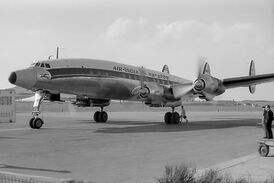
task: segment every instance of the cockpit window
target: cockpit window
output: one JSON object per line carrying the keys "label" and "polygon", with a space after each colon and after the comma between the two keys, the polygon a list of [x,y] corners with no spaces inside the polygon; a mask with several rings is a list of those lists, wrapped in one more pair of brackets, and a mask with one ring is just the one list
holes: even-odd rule
{"label": "cockpit window", "polygon": [[43,63],[39,62],[37,62],[30,65],[33,67],[40,67],[51,68],[50,64],[49,63],[45,63],[41,62]]}

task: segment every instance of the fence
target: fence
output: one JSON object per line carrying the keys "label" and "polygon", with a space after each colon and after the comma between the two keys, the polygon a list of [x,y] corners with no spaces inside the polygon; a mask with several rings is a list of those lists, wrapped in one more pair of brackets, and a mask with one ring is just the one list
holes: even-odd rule
{"label": "fence", "polygon": [[59,179],[46,177],[36,176],[21,174],[14,173],[8,172],[2,172],[1,170],[0,175],[0,183],[83,183],[83,181],[70,180],[64,179]]}

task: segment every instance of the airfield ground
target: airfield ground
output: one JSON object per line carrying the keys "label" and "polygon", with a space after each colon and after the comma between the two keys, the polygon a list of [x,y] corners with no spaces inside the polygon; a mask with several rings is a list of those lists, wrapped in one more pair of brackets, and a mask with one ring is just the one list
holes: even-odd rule
{"label": "airfield ground", "polygon": [[[163,116],[167,109],[151,109],[139,104],[128,104],[122,105],[118,103],[106,108],[109,115],[109,123],[95,123],[92,119],[94,108],[78,109],[69,105],[46,103],[42,107],[45,111],[42,115],[45,123],[41,130],[30,129],[28,125],[32,103],[17,102],[17,122],[13,124],[5,123],[0,123],[0,171],[5,171],[33,175],[61,178],[66,178],[103,183],[115,183],[138,182],[147,183],[156,182],[155,177],[160,177],[163,173],[165,165],[177,165],[186,164],[198,169],[202,169],[235,159],[252,155],[258,151],[256,141],[264,135],[260,124],[261,108],[257,107],[233,105],[185,105],[188,112],[189,124],[173,125],[164,125]],[[273,150],[270,155],[274,155]]]}

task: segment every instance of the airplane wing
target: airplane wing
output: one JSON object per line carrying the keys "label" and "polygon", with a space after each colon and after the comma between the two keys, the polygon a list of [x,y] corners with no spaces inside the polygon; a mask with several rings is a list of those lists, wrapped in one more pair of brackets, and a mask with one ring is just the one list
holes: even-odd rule
{"label": "airplane wing", "polygon": [[251,61],[249,71],[249,76],[238,77],[228,78],[222,80],[214,77],[210,73],[210,69],[208,63],[204,63],[203,67],[200,68],[197,79],[191,84],[180,84],[175,86],[171,86],[173,91],[174,98],[180,98],[184,96],[189,94],[196,95],[201,99],[212,100],[216,96],[223,94],[227,88],[228,89],[238,87],[249,87],[250,93],[254,93],[257,84],[269,82],[274,82],[274,73],[255,75],[255,66],[253,61]]}
{"label": "airplane wing", "polygon": [[238,77],[223,79],[223,81],[222,81],[225,87],[225,88],[230,89],[228,88],[242,87],[246,87],[250,85],[260,84],[262,83],[274,81],[274,73],[270,73],[272,74],[265,74],[250,76]]}

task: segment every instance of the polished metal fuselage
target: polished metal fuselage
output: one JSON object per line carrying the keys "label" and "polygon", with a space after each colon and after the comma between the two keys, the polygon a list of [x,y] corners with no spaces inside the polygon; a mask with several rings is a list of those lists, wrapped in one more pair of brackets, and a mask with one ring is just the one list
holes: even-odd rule
{"label": "polished metal fuselage", "polygon": [[166,73],[138,67],[123,64],[115,62],[91,59],[62,59],[58,60],[48,60],[42,61],[39,63],[49,64],[50,68],[43,67],[34,65],[24,70],[15,71],[17,80],[14,84],[33,91],[44,90],[54,93],[63,93],[84,96],[91,98],[98,99],[125,100],[141,100],[138,96],[134,95],[133,90],[140,86],[140,80],[144,80],[147,85],[154,89],[158,87],[166,90],[166,96],[154,97],[153,100],[162,100],[166,102],[175,100],[169,92],[170,85],[183,83],[191,81]]}

